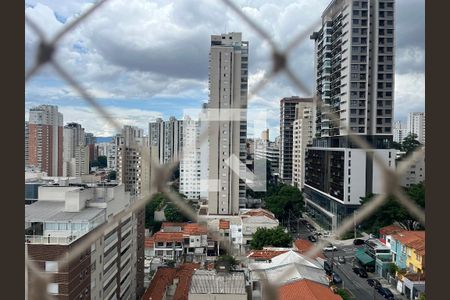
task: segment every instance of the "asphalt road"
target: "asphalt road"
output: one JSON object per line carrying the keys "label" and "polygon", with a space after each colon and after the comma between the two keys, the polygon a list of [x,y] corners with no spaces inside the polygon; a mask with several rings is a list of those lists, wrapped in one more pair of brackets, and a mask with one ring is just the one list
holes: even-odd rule
{"label": "asphalt road", "polygon": [[[353,245],[349,246],[338,246],[338,250],[333,253],[329,252],[325,252],[324,254],[330,261],[333,256],[335,263],[333,269],[341,278],[343,282],[340,287],[348,290],[351,295],[351,299],[362,300],[373,299],[378,300],[386,299],[378,293],[374,288],[368,285],[367,280],[369,278],[373,278],[377,279],[380,277],[368,272],[368,278],[362,278],[353,272],[353,265],[352,261],[354,258],[355,251],[357,247]],[[306,239],[312,233],[303,223],[291,222],[290,231],[294,238]],[[346,262],[342,264],[337,261],[338,256],[345,256]],[[401,300],[405,298],[397,298]]]}

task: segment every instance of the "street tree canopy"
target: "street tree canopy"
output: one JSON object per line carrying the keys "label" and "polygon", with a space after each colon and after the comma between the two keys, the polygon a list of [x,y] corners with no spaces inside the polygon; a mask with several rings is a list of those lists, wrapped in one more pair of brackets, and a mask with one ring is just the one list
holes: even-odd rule
{"label": "street tree canopy", "polygon": [[263,228],[258,228],[254,235],[252,240],[250,244],[251,248],[259,250],[265,246],[282,247],[290,247],[292,243],[292,238],[290,234],[286,233],[282,227],[271,228],[273,229]]}

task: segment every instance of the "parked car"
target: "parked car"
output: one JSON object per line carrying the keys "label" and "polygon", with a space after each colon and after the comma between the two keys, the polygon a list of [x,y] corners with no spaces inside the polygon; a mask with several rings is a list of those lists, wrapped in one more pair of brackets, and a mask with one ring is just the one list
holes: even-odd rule
{"label": "parked car", "polygon": [[309,235],[308,238],[311,242],[316,242],[317,241],[316,237],[312,236],[314,235]]}
{"label": "parked car", "polygon": [[366,242],[362,239],[354,239],[353,244],[356,245],[362,245]]}
{"label": "parked car", "polygon": [[338,262],[342,264],[344,264],[346,261],[344,256],[339,256],[338,258]]}
{"label": "parked car", "polygon": [[354,274],[355,273],[360,277],[365,278],[369,277],[368,276],[365,270],[361,268],[357,267],[353,267]]}
{"label": "parked car", "polygon": [[380,289],[382,286],[380,282],[378,280],[374,279],[367,279],[368,284],[373,287],[375,287],[376,290]]}
{"label": "parked car", "polygon": [[384,297],[386,299],[394,300],[392,299],[394,299],[394,295],[393,294],[388,288],[382,287],[378,289],[378,293]]}
{"label": "parked car", "polygon": [[328,245],[323,248],[323,251],[337,251],[337,247],[331,244]]}
{"label": "parked car", "polygon": [[338,284],[342,283],[342,279],[340,277],[337,273],[333,272],[332,275],[332,280],[334,284]]}

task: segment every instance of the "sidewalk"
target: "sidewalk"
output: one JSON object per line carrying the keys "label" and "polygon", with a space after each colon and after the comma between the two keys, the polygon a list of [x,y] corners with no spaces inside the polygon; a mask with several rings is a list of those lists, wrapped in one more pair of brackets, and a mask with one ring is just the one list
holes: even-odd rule
{"label": "sidewalk", "polygon": [[382,284],[383,287],[387,287],[393,294],[395,298],[395,299],[402,300],[409,300],[406,296],[402,295],[401,294],[396,288],[389,283],[387,279],[381,277],[376,279]]}

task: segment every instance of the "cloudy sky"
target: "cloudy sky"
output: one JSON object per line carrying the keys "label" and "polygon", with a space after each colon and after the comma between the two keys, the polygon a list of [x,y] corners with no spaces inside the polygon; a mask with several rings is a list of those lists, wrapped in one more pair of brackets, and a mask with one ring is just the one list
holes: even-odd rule
{"label": "cloudy sky", "polygon": [[[220,1],[208,0],[147,1],[143,0],[111,0],[61,40],[55,57],[120,123],[141,126],[147,133],[148,123],[157,117],[182,116],[184,109],[197,109],[208,99],[207,77],[208,73],[208,56],[210,35],[234,31],[242,31],[244,39],[249,41],[250,88],[271,68],[271,55],[269,46]],[[395,118],[404,121],[409,111],[424,111],[425,95],[425,45],[424,0],[397,0],[396,29]],[[285,45],[298,33],[316,23],[330,0],[273,0],[233,0],[243,11],[260,24],[279,45]],[[63,81],[47,66],[27,83],[25,93],[25,116],[27,120],[29,108],[39,104],[56,104],[64,115],[64,122],[77,122],[98,136],[112,136],[116,131],[102,119]],[[49,38],[90,6],[92,1],[70,0],[26,0],[26,15],[41,27]],[[307,96],[293,86],[285,76],[281,75],[267,85],[249,104],[249,109],[267,109],[268,120],[272,139],[279,134],[279,98],[292,95]],[[291,67],[312,91],[314,78],[313,67],[313,42],[307,38],[291,53],[289,61]],[[25,36],[25,64],[27,69],[33,64],[38,38],[27,26]]]}

